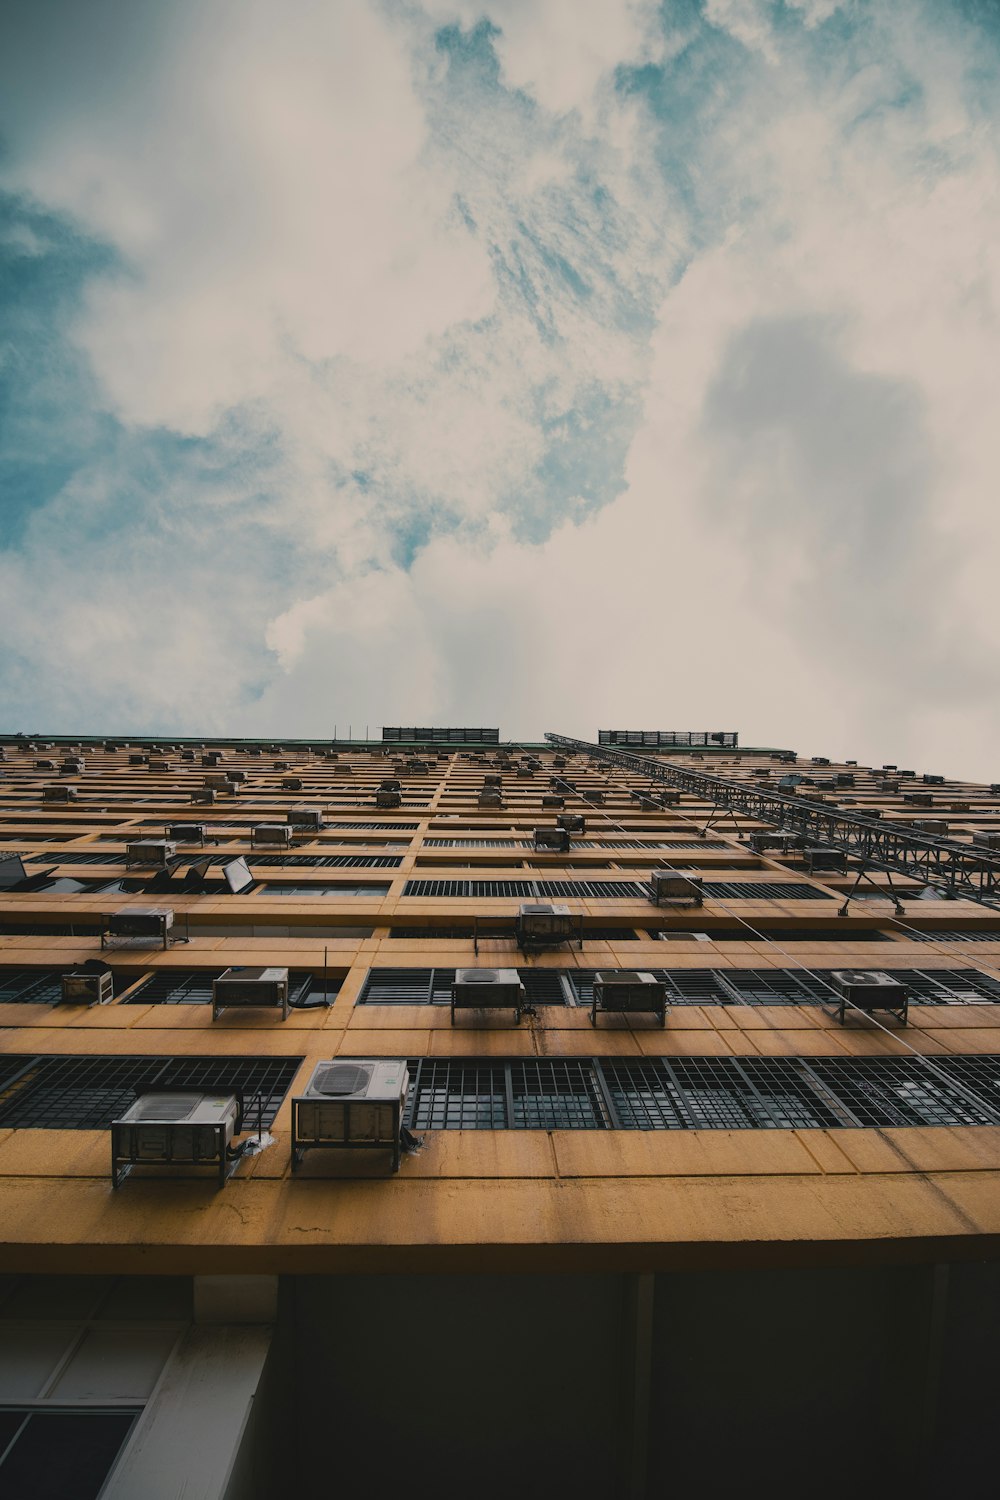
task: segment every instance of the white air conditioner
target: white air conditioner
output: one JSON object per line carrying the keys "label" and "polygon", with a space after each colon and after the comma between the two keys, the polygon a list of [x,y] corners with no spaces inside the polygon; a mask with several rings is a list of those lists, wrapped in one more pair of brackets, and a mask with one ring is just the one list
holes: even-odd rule
{"label": "white air conditioner", "polygon": [[209,805],[214,803],[216,799],[216,793],[215,789],[206,786],[192,791],[191,796],[191,800],[192,804],[205,804]]}
{"label": "white air conditioner", "polygon": [[513,1009],[518,1023],[525,1005],[525,990],[516,969],[476,968],[458,968],[452,985],[451,1008],[451,1020],[454,1025],[455,1009]]}
{"label": "white air conditioner", "polygon": [[101,935],[102,949],[108,937],[139,937],[160,939],[164,948],[168,946],[169,934],[175,920],[172,909],[148,907],[128,907],[106,917],[104,930]]}
{"label": "white air conditioner", "polygon": [[212,1016],[215,1021],[223,1010],[230,1006],[281,1007],[283,1019],[287,1019],[289,1008],[289,971],[287,967],[231,967],[212,982]]}
{"label": "white air conditioner", "polygon": [[404,1059],[337,1059],[318,1062],[303,1094],[292,1098],[292,1127],[291,1168],[296,1171],[306,1150],[315,1148],[385,1150],[392,1152],[392,1171],[398,1171],[403,1114],[410,1079]]}
{"label": "white air conditioner", "polygon": [[661,1026],[666,1024],[666,984],[650,972],[619,970],[596,972],[593,981],[593,996],[590,1015],[591,1024],[596,1026],[597,1011],[616,1012],[651,1012],[659,1017]]}
{"label": "white air conditioner", "polygon": [[688,875],[674,871],[656,870],[651,873],[650,882],[650,898],[654,905],[664,905],[688,904],[699,906],[703,905],[703,877]]}
{"label": "white air conditioner", "polygon": [[114,998],[113,975],[110,969],[86,969],[61,975],[61,1001],[65,1003],[93,1005],[110,1003]]}
{"label": "white air conditioner", "polygon": [[254,847],[258,844],[269,844],[287,847],[292,844],[294,835],[293,829],[287,824],[275,824],[266,823],[254,825],[251,831],[251,846]]}
{"label": "white air conditioner", "polygon": [[867,1012],[885,1010],[897,1015],[905,1024],[907,1020],[909,991],[905,985],[885,971],[850,970],[831,971],[830,980],[841,996],[837,1014],[840,1023],[844,1023],[848,1006]]}
{"label": "white air conditioner", "polygon": [[135,1165],[175,1166],[180,1165],[217,1167],[220,1187],[236,1165],[229,1153],[234,1136],[242,1129],[242,1101],[237,1094],[192,1091],[153,1091],[142,1094],[130,1108],[111,1125],[113,1186],[118,1188]]}
{"label": "white air conditioner", "polygon": [[152,865],[164,868],[177,855],[177,844],[171,840],[145,839],[127,843],[126,849],[126,865]]}
{"label": "white air conditioner", "polygon": [[289,825],[314,829],[322,829],[324,825],[322,809],[305,807],[290,809],[287,814],[287,821]]}
{"label": "white air conditioner", "polygon": [[561,813],[556,816],[556,828],[582,835],[586,832],[586,821],[584,815],[576,813]]}

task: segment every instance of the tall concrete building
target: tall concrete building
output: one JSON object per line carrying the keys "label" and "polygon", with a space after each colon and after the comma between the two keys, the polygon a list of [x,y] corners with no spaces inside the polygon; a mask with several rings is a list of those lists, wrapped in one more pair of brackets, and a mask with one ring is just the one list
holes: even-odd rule
{"label": "tall concrete building", "polygon": [[366,742],[255,744],[5,738],[0,781],[0,1496],[212,1500],[304,1494],[664,1496],[938,1494],[979,1486],[992,1475],[1000,1299],[1000,789],[892,766],[875,769],[738,744],[736,734],[598,731],[592,742],[503,743],[497,730],[407,727]]}

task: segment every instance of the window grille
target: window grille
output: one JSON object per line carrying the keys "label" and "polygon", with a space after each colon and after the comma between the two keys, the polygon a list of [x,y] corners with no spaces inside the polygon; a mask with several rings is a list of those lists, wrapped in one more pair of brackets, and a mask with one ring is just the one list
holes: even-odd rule
{"label": "window grille", "polygon": [[[213,980],[225,970],[218,970],[182,972],[175,970],[166,970],[153,974],[128,997],[127,1004],[211,1004]],[[289,1001],[292,1006],[321,1003],[324,993],[324,976],[291,969],[289,976]],[[343,976],[330,974],[328,978],[325,992],[330,1000],[335,997],[343,982]]]}
{"label": "window grille", "polygon": [[353,868],[365,867],[396,868],[403,862],[400,855],[353,854],[321,855],[294,854],[290,855],[262,854],[256,851],[251,856],[254,866],[267,867]]}
{"label": "window grille", "polygon": [[[649,888],[645,883],[634,881],[546,880],[529,881],[525,880],[459,880],[453,881],[416,879],[406,882],[402,895],[418,897],[545,899],[594,898],[648,900]],[[797,882],[706,882],[702,885],[706,898],[763,900],[770,899],[800,900],[807,899],[830,899],[828,893],[813,886]]]}
{"label": "window grille", "polygon": [[[64,969],[39,969],[25,968],[0,970],[0,1003],[21,1003],[45,1004],[61,1002],[61,977],[76,966],[68,963]],[[135,974],[128,976],[119,971],[114,974],[115,993],[119,992],[135,979]]]}
{"label": "window grille", "polygon": [[111,852],[89,849],[47,850],[37,853],[29,853],[24,856],[26,860],[37,861],[56,866],[71,864],[102,865],[124,865],[126,858],[126,851]]}
{"label": "window grille", "polygon": [[128,1107],[141,1089],[155,1088],[242,1092],[253,1119],[257,1118],[256,1099],[263,1096],[262,1124],[270,1126],[303,1059],[299,1057],[261,1058],[246,1056],[157,1056],[5,1055],[0,1064],[0,1126],[12,1128],[104,1129]]}
{"label": "window grille", "polygon": [[925,929],[917,931],[910,927],[906,934],[907,939],[922,942],[990,943],[1000,943],[1000,930],[991,931],[979,929]]}
{"label": "window grille", "polygon": [[473,1060],[463,1058],[411,1060],[407,1124],[416,1129],[674,1129],[761,1129],[877,1127],[1000,1123],[1000,1056],[934,1058],[944,1077],[929,1072],[919,1059],[874,1057],[800,1058],[718,1057]]}
{"label": "window grille", "polygon": [[[455,968],[408,969],[402,968],[373,968],[368,972],[357,1004],[450,1004],[452,987],[456,972]],[[526,968],[517,970],[530,1005],[565,1005],[566,996],[559,969]]]}

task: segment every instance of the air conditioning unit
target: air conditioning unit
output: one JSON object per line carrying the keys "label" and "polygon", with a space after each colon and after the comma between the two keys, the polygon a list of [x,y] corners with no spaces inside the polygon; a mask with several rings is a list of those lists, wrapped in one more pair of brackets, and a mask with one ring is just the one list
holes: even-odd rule
{"label": "air conditioning unit", "polygon": [[324,828],[323,813],[322,809],[303,807],[290,809],[287,814],[287,823],[292,826],[318,830]]}
{"label": "air conditioning unit", "polygon": [[660,805],[665,806],[670,806],[679,805],[681,800],[681,794],[679,790],[669,789],[663,789],[657,793]]}
{"label": "air conditioning unit", "polygon": [[949,833],[949,825],[947,821],[938,819],[922,819],[916,821],[912,826],[922,834],[935,838],[947,838]]}
{"label": "air conditioning unit", "polygon": [[202,766],[214,766],[218,764],[225,758],[222,752],[205,752],[200,756]]}
{"label": "air conditioning unit", "polygon": [[666,870],[656,870],[651,873],[650,882],[650,899],[655,906],[686,904],[700,907],[703,903],[703,877],[693,876]]}
{"label": "air conditioning unit", "polygon": [[79,774],[83,772],[85,763],[82,759],[68,758],[63,761],[60,768],[61,774]]}
{"label": "air conditioning unit", "polygon": [[34,769],[39,770],[54,771],[56,767],[55,761],[47,758],[36,759],[34,763]]}
{"label": "air conditioning unit", "polygon": [[842,996],[836,1016],[843,1025],[848,1005],[866,1012],[885,1010],[897,1016],[903,1023],[907,1023],[909,992],[907,987],[889,974],[882,971],[848,970],[831,971],[830,980]]}
{"label": "air conditioning unit", "polygon": [[158,774],[171,772],[173,768],[171,764],[167,761],[162,759],[155,759],[151,758],[149,762],[149,770]]}
{"label": "air conditioning unit", "polygon": [[77,789],[73,787],[56,785],[43,788],[42,793],[42,801],[52,803],[64,803],[78,800]]}
{"label": "air conditioning unit", "polygon": [[127,763],[131,766],[140,766],[148,764],[149,756],[145,753],[134,752],[129,754]]}
{"label": "air conditioning unit", "polygon": [[281,1007],[283,1020],[287,1019],[289,1011],[289,971],[287,967],[231,967],[212,982],[212,1017],[215,1021],[223,1010],[232,1006]]}
{"label": "air conditioning unit", "polygon": [[426,773],[428,769],[427,763],[418,759],[411,759],[407,761],[407,769],[410,773],[417,774]]}
{"label": "air conditioning unit", "polygon": [[605,800],[605,793],[603,789],[590,789],[586,794],[586,800],[593,805],[603,805]]}
{"label": "air conditioning unit", "polygon": [[74,1004],[101,1005],[111,1002],[114,997],[113,973],[111,969],[97,961],[92,962],[78,970],[62,975],[60,980],[61,990],[60,997],[62,1002]]}
{"label": "air conditioning unit", "polygon": [[773,849],[787,851],[789,840],[789,835],[784,833],[755,831],[750,833],[749,838],[750,849],[755,853],[763,854]]}
{"label": "air conditioning unit", "polygon": [[890,779],[875,783],[875,790],[883,794],[894,794],[899,792],[900,786],[899,780]]}
{"label": "air conditioning unit", "polygon": [[853,773],[841,772],[836,775],[836,783],[838,787],[853,787],[855,784],[855,777]]}
{"label": "air conditioning unit", "polygon": [[565,799],[560,795],[554,793],[544,794],[541,798],[541,807],[556,807],[561,808],[565,806]]}
{"label": "air conditioning unit", "polygon": [[534,773],[532,769],[526,765],[518,765],[515,776],[519,779],[533,779]]}
{"label": "air conditioning unit", "polygon": [[167,837],[180,843],[205,845],[206,825],[196,822],[179,822],[167,825]]}
{"label": "air conditioning unit", "polygon": [[824,871],[844,872],[846,868],[846,854],[840,850],[821,847],[805,848],[804,857],[808,873],[812,874]]}
{"label": "air conditioning unit", "polygon": [[217,791],[231,791],[234,785],[225,773],[206,773],[204,777],[204,787]]}
{"label": "air conditioning unit", "polygon": [[294,830],[286,824],[261,823],[253,826],[251,830],[251,847],[253,848],[260,844],[275,845],[286,847],[291,846],[294,836]]}
{"label": "air conditioning unit", "polygon": [[143,839],[126,844],[126,865],[153,865],[161,868],[166,867],[177,855],[177,846],[174,841],[165,839]]}
{"label": "air conditioning unit", "polygon": [[282,790],[301,791],[303,788],[303,782],[300,777],[292,776],[287,776],[282,778],[281,783]]}
{"label": "air conditioning unit", "polygon": [[568,906],[561,904],[535,902],[521,904],[515,924],[515,933],[518,946],[522,951],[529,951],[534,948],[552,946],[576,939],[579,947],[582,947],[582,918],[574,918]]}
{"label": "air conditioning unit", "polygon": [[1000,850],[1000,832],[975,831],[972,837],[973,846],[991,851]]}
{"label": "air conditioning unit", "polygon": [[902,794],[902,801],[907,804],[914,806],[925,807],[934,807],[934,797],[929,793],[925,793],[914,792]]}
{"label": "air conditioning unit", "polygon": [[942,775],[925,773],[922,777],[922,781],[928,785],[937,785],[944,784],[946,778]]}
{"label": "air conditioning unit", "polygon": [[190,799],[193,804],[213,804],[216,799],[216,790],[210,787],[195,788],[191,793]]}
{"label": "air conditioning unit", "polygon": [[230,770],[226,772],[226,780],[231,783],[242,783],[246,781],[247,777],[247,773],[240,770]]}
{"label": "air conditioning unit", "polygon": [[168,947],[170,931],[174,922],[174,910],[163,908],[128,907],[105,917],[105,925],[101,935],[101,947],[104,948],[107,937],[137,938],[154,938],[160,940],[164,949]]}
{"label": "air conditioning unit", "polygon": [[971,803],[964,801],[959,802],[951,802],[949,810],[954,814],[968,814],[972,811]]}
{"label": "air conditioning unit", "polygon": [[484,788],[480,793],[477,800],[477,806],[482,809],[493,808],[501,808],[503,804],[502,793],[496,788]]}
{"label": "air conditioning unit", "polygon": [[288,771],[292,768],[289,762],[282,760],[276,760],[272,768],[277,771]]}
{"label": "air conditioning unit", "polygon": [[821,756],[813,756],[811,759],[811,763],[815,765],[820,765],[827,766],[831,764],[831,762],[829,758]]}
{"label": "air conditioning unit", "polygon": [[456,1009],[513,1009],[518,1023],[526,1003],[525,990],[516,969],[474,968],[458,968],[452,985],[451,1020],[454,1025]]}
{"label": "air conditioning unit", "polygon": [[378,790],[382,791],[401,792],[401,781],[397,778],[384,778],[380,781]]}
{"label": "air conditioning unit", "polygon": [[649,796],[640,796],[639,801],[639,809],[643,811],[650,811],[657,810],[662,804],[656,799]]}
{"label": "air conditioning unit", "polygon": [[390,790],[381,788],[376,792],[375,801],[375,806],[382,808],[399,808],[402,804],[402,798],[399,790]]}
{"label": "air conditioning unit", "polygon": [[117,753],[121,748],[119,744],[113,741],[105,741],[103,747],[103,748],[106,753]]}
{"label": "air conditioning unit", "polygon": [[117,1190],[135,1165],[166,1166],[212,1166],[218,1171],[219,1187],[223,1186],[239,1160],[231,1152],[232,1141],[243,1125],[243,1103],[240,1094],[219,1092],[155,1090],[140,1094],[134,1104],[111,1126],[112,1184]]}
{"label": "air conditioning unit", "polygon": [[561,852],[568,852],[571,846],[570,831],[562,827],[548,828],[542,827],[533,829],[533,846],[536,851]]}
{"label": "air conditioning unit", "polygon": [[568,832],[583,835],[586,830],[586,821],[584,815],[575,813],[561,813],[556,816],[556,825],[558,829],[562,829]]}
{"label": "air conditioning unit", "polygon": [[994,783],[989,785],[989,795],[996,796],[1000,795],[1000,783]]}
{"label": "air conditioning unit", "polygon": [[596,1026],[597,1011],[618,1012],[651,1012],[659,1017],[661,1027],[666,1023],[666,983],[648,972],[620,970],[596,972],[593,979],[593,996],[590,1014],[591,1025]]}
{"label": "air conditioning unit", "polygon": [[410,1077],[404,1059],[337,1059],[318,1062],[303,1094],[292,1098],[291,1164],[293,1172],[298,1168],[307,1149],[390,1150],[393,1172],[399,1171],[402,1123]]}

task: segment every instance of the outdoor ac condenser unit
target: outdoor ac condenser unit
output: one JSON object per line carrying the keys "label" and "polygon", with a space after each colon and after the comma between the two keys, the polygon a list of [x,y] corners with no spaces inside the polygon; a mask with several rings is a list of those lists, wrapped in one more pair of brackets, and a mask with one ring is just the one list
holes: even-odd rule
{"label": "outdoor ac condenser unit", "polygon": [[461,968],[456,970],[451,999],[451,1021],[454,1026],[456,1009],[513,1009],[518,1023],[526,1004],[525,990],[516,969],[472,968]]}
{"label": "outdoor ac condenser unit", "polygon": [[52,803],[63,803],[77,800],[78,795],[76,788],[64,785],[56,785],[43,788],[42,801]]}
{"label": "outdoor ac condenser unit", "polygon": [[150,865],[164,868],[177,854],[177,845],[173,840],[143,839],[127,843],[126,848],[126,865]]}
{"label": "outdoor ac condenser unit", "polygon": [[128,907],[106,917],[101,939],[102,949],[108,937],[153,938],[160,940],[164,949],[168,946],[170,933],[174,922],[174,911],[166,908]]}
{"label": "outdoor ac condenser unit", "polygon": [[584,815],[576,813],[559,813],[556,818],[556,828],[575,834],[583,835],[586,830],[586,821]]}
{"label": "outdoor ac condenser unit", "polygon": [[377,807],[390,809],[399,808],[402,804],[402,798],[399,790],[390,790],[381,788],[376,792],[375,803]]}
{"label": "outdoor ac condenser unit", "polygon": [[838,1020],[844,1025],[848,1005],[866,1012],[885,1010],[895,1015],[905,1024],[908,1016],[909,989],[890,974],[880,971],[849,970],[831,971],[830,980],[841,996],[837,1014]]}
{"label": "outdoor ac condenser unit", "polygon": [[1000,850],[1000,832],[977,831],[973,833],[972,842],[975,847],[991,851]]}
{"label": "outdoor ac condenser unit", "polygon": [[287,967],[231,967],[212,982],[212,1017],[215,1021],[223,1010],[231,1006],[256,1007],[281,1007],[283,1020],[287,1019],[289,1011],[289,971]]}
{"label": "outdoor ac condenser unit", "polygon": [[290,809],[287,814],[287,823],[292,826],[314,829],[322,829],[324,825],[322,809],[301,807]]}
{"label": "outdoor ac condenser unit", "polygon": [[293,829],[287,824],[275,824],[265,823],[254,825],[251,831],[251,848],[255,847],[259,844],[277,845],[288,848],[292,843],[294,835]]}
{"label": "outdoor ac condenser unit", "polygon": [[542,827],[533,829],[533,846],[536,851],[559,852],[568,852],[571,846],[570,832],[565,828],[561,827],[548,828]]}
{"label": "outdoor ac condenser unit", "polygon": [[637,1012],[651,1012],[659,1018],[661,1026],[665,1025],[666,1013],[666,984],[647,971],[598,971],[593,978],[593,996],[590,1014],[591,1025],[596,1026],[597,1010],[622,1013]]}
{"label": "outdoor ac condenser unit", "polygon": [[282,790],[302,791],[303,787],[303,782],[301,778],[294,776],[282,777],[281,784]]}
{"label": "outdoor ac condenser unit", "polygon": [[337,1059],[317,1063],[303,1094],[292,1098],[292,1128],[291,1163],[293,1172],[299,1167],[306,1149],[390,1150],[393,1172],[399,1170],[402,1118],[410,1081],[404,1059]]}
{"label": "outdoor ac condenser unit", "polygon": [[559,944],[577,938],[578,946],[582,946],[582,919],[575,919],[567,905],[535,901],[535,903],[521,903],[515,925],[516,940],[522,951]]}
{"label": "outdoor ac condenser unit", "polygon": [[242,1129],[243,1108],[241,1095],[231,1093],[163,1090],[143,1093],[125,1113],[111,1125],[113,1187],[119,1188],[135,1165],[170,1166],[214,1166],[218,1172],[219,1186],[223,1185],[237,1163],[229,1151],[235,1135]]}
{"label": "outdoor ac condenser unit", "polygon": [[216,792],[214,788],[205,786],[203,787],[194,789],[191,794],[191,800],[192,804],[204,804],[209,805],[214,803],[216,799]]}
{"label": "outdoor ac condenser unit", "polygon": [[196,822],[179,822],[167,825],[167,837],[180,843],[205,845],[206,825]]}
{"label": "outdoor ac condenser unit", "polygon": [[652,872],[650,879],[650,898],[655,906],[688,904],[698,906],[703,905],[703,878],[665,870],[657,870]]}
{"label": "outdoor ac condenser unit", "polygon": [[846,866],[846,855],[843,851],[822,847],[804,849],[804,856],[807,869],[809,874],[825,871],[845,872]]}
{"label": "outdoor ac condenser unit", "polygon": [[94,960],[91,965],[61,976],[61,1001],[70,1004],[102,1005],[114,1000],[113,974],[111,969]]}

